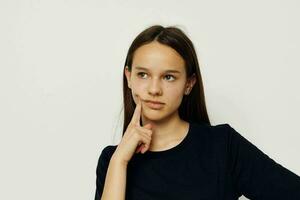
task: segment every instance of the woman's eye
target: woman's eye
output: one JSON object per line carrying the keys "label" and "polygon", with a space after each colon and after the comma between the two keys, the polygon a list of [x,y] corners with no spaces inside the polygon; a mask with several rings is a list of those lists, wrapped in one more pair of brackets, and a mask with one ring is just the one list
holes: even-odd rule
{"label": "woman's eye", "polygon": [[173,77],[174,81],[175,79],[176,78],[172,75],[166,75],[166,78],[168,76],[169,77]]}
{"label": "woman's eye", "polygon": [[[138,75],[138,76],[142,78],[146,78],[142,76],[146,74],[147,73],[141,72],[140,72],[136,74]],[[175,79],[176,78],[172,75],[167,75],[164,77],[169,77],[169,78],[166,79],[171,80],[170,78],[171,76],[172,77],[174,81]]]}
{"label": "woman's eye", "polygon": [[136,74],[140,77],[142,74],[146,74],[144,72],[140,72]]}

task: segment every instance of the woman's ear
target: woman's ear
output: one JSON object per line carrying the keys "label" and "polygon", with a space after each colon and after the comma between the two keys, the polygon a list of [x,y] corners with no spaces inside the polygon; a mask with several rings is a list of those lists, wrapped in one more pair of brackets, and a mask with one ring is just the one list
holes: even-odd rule
{"label": "woman's ear", "polygon": [[196,77],[195,73],[193,73],[192,76],[189,77],[187,81],[186,86],[185,94],[188,95],[192,89],[197,80]]}
{"label": "woman's ear", "polygon": [[131,83],[130,78],[131,80],[131,71],[130,71],[128,66],[125,66],[125,74],[128,84],[128,86],[131,90]]}

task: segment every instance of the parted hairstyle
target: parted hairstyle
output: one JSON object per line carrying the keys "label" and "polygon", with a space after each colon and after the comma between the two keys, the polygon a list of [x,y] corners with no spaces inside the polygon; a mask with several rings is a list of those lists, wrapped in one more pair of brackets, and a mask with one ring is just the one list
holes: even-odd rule
{"label": "parted hairstyle", "polygon": [[193,122],[198,122],[208,124],[210,125],[210,121],[207,112],[205,101],[204,89],[198,61],[196,53],[194,46],[192,42],[182,30],[174,26],[163,27],[162,25],[154,25],[147,28],[140,33],[136,36],[128,50],[124,66],[123,73],[123,92],[124,114],[123,132],[122,135],[123,136],[132,117],[135,109],[136,105],[133,99],[131,90],[128,86],[127,80],[125,74],[125,67],[128,66],[130,72],[131,71],[134,52],[140,47],[151,42],[156,41],[161,44],[166,45],[172,48],[178,52],[185,61],[185,67],[187,78],[191,77],[193,73],[196,75],[196,82],[191,91],[188,95],[184,95],[181,103],[178,109],[179,117],[183,120]]}

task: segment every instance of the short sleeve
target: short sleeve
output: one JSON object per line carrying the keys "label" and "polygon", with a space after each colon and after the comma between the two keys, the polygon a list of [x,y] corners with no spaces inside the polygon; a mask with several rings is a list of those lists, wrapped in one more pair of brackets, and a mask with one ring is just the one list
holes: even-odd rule
{"label": "short sleeve", "polygon": [[95,200],[100,200],[102,195],[103,190],[107,171],[111,156],[112,156],[112,146],[106,146],[102,151],[99,157],[98,162],[96,169],[96,187],[95,196]]}
{"label": "short sleeve", "polygon": [[276,200],[277,199],[300,200],[300,177],[275,161],[259,149],[240,134],[228,124],[226,124],[228,133],[228,146],[229,166],[229,170],[239,193],[250,199]]}

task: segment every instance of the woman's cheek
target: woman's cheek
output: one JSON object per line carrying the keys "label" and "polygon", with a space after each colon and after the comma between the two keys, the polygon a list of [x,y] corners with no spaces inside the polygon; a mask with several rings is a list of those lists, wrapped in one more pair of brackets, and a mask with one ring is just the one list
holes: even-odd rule
{"label": "woman's cheek", "polygon": [[135,89],[135,91],[133,88],[132,93],[132,95],[135,103],[137,103],[137,100],[138,98],[143,99],[141,93],[140,94],[139,90]]}
{"label": "woman's cheek", "polygon": [[138,96],[142,97],[142,92],[147,90],[144,89],[146,89],[142,84],[138,84],[138,83],[134,85],[137,86],[132,89],[132,94],[136,97]]}

